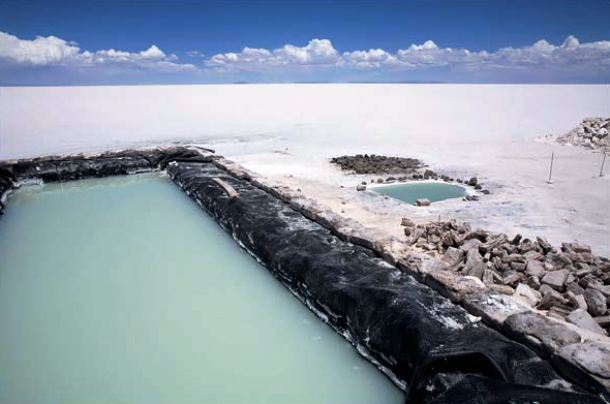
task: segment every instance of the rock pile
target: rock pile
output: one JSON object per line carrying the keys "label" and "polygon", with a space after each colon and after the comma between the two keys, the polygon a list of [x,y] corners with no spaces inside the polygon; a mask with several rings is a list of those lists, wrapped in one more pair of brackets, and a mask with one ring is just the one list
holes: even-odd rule
{"label": "rock pile", "polygon": [[429,251],[439,255],[443,266],[461,275],[477,278],[490,289],[509,295],[516,295],[533,307],[546,311],[549,316],[561,319],[593,332],[605,335],[610,334],[610,259],[593,255],[589,246],[576,243],[563,243],[560,249],[555,248],[542,238],[531,240],[518,235],[511,239],[500,233],[496,234],[479,229],[474,230],[467,224],[458,224],[455,220],[415,225],[410,219],[403,218],[402,225],[409,244],[425,251]]}
{"label": "rock pile", "polygon": [[331,163],[338,165],[343,170],[352,171],[358,174],[411,173],[415,172],[424,166],[423,162],[417,159],[412,158],[380,156],[372,154],[359,154],[354,156],[345,156],[335,157],[331,159]]}
{"label": "rock pile", "polygon": [[610,118],[585,118],[578,127],[567,133],[556,138],[556,141],[561,144],[570,144],[587,148],[588,149],[610,152],[610,138],[609,134],[610,128]]}

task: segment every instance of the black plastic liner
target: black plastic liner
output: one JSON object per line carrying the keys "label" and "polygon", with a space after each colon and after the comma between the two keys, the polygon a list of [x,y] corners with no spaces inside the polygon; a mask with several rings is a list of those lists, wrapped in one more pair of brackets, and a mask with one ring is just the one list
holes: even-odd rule
{"label": "black plastic liner", "polygon": [[[14,161],[0,162],[0,215],[4,212],[3,195],[12,189],[18,182],[35,179],[47,182],[61,182],[86,178],[128,174],[159,169],[165,169],[168,163],[172,161],[196,161],[203,162],[211,160],[211,156],[202,156],[198,151],[185,147],[173,147],[175,148],[140,150],[128,150],[116,152],[108,152],[92,157],[87,157],[82,155],[70,156],[48,156]],[[210,152],[214,151],[207,149],[201,149]]]}
{"label": "black plastic liner", "polygon": [[[601,399],[593,395],[557,390],[564,382],[547,363],[525,346],[510,340],[471,317],[465,310],[374,255],[372,251],[343,241],[321,226],[292,209],[288,205],[246,181],[237,179],[210,163],[172,163],[167,168],[170,177],[206,210],[246,249],[257,258],[280,280],[314,311],[347,339],[406,391],[406,403],[432,402],[437,403],[471,402],[482,403],[602,403]],[[213,180],[214,176],[223,179],[239,192],[239,198],[231,200]]]}

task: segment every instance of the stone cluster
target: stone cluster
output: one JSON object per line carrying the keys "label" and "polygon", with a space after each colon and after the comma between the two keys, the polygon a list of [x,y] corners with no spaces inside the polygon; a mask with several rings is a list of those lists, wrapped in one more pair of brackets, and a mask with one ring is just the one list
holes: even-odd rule
{"label": "stone cluster", "polygon": [[489,288],[503,294],[516,295],[533,307],[546,311],[548,315],[574,324],[590,331],[605,335],[610,332],[610,259],[593,255],[589,246],[576,243],[563,243],[560,249],[555,248],[542,238],[531,240],[518,235],[511,239],[500,233],[495,234],[479,229],[473,229],[467,224],[458,224],[455,220],[417,225],[407,218],[402,218],[402,224],[409,244],[422,250],[439,254],[444,267],[464,276],[477,278]]}
{"label": "stone cluster", "polygon": [[412,158],[396,157],[380,156],[373,154],[360,154],[353,156],[345,156],[335,157],[331,159],[331,163],[338,165],[343,170],[352,171],[358,174],[374,174],[397,173],[411,173],[418,170],[424,166],[423,162],[417,159]]}
{"label": "stone cluster", "polygon": [[587,148],[588,149],[610,152],[610,138],[609,134],[610,128],[610,118],[587,118],[582,121],[578,127],[563,135],[557,137],[556,142],[563,144],[570,144]]}

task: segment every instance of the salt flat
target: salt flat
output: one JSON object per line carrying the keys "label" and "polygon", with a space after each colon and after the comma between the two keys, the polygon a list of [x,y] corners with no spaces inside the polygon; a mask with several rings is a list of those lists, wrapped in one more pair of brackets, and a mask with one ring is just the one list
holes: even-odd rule
{"label": "salt flat", "polygon": [[[602,155],[579,149],[544,143],[536,140],[538,136],[569,131],[587,116],[610,116],[610,85],[540,85],[308,84],[260,85],[0,88],[0,159],[35,156],[41,154],[89,151],[161,143],[181,142],[205,144],[275,182],[289,185],[370,226],[399,236],[399,216],[406,215],[422,220],[455,217],[492,230],[543,236],[554,242],[578,240],[591,244],[597,254],[610,254],[610,168],[605,177],[598,177]],[[366,177],[346,176],[328,163],[328,157],[353,153],[388,154],[421,158],[435,170],[452,175],[476,176],[493,192],[478,202],[445,201],[420,209],[365,193],[357,193],[352,187]],[[551,151],[555,152],[554,185],[546,184]]]}

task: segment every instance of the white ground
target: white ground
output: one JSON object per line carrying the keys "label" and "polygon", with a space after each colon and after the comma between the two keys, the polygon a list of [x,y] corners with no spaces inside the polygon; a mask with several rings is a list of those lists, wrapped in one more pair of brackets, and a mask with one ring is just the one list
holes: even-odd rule
{"label": "white ground", "polygon": [[[404,215],[422,219],[455,217],[492,230],[545,236],[552,242],[579,240],[591,244],[597,253],[610,255],[610,158],[607,162],[606,177],[598,178],[602,155],[578,149],[536,142],[536,137],[550,133],[563,133],[574,127],[586,116],[610,116],[610,86],[464,85],[373,85],[369,84],[313,85],[249,85],[37,88],[0,88],[0,159],[55,153],[88,151],[154,143],[193,142],[212,146],[220,153],[268,177],[272,181],[288,184],[369,225],[396,235],[400,235],[399,218]],[[369,193],[357,193],[352,187],[364,178],[342,174],[328,163],[328,157],[351,153],[375,153],[423,158],[434,170],[465,177],[475,175],[493,192],[479,202],[445,201],[426,208],[416,208]],[[555,151],[554,185],[546,184],[550,152]]]}

